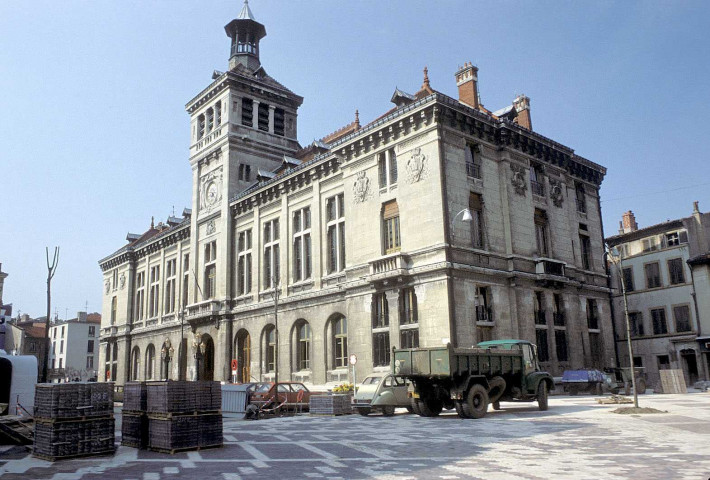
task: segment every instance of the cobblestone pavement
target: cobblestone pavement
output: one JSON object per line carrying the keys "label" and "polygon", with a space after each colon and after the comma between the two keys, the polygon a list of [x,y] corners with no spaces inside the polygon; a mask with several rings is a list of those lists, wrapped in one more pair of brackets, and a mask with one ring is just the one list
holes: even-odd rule
{"label": "cobblestone pavement", "polygon": [[549,412],[539,412],[534,404],[503,404],[503,409],[480,420],[464,420],[451,413],[434,418],[423,418],[408,414],[403,410],[393,417],[369,416],[317,417],[305,415],[256,421],[246,421],[236,417],[224,417],[224,448],[212,449],[168,455],[122,447],[112,456],[48,462],[34,458],[21,447],[0,447],[0,476],[4,480],[23,479],[83,480],[130,479],[140,480],[199,479],[239,480],[265,476],[279,480],[316,478],[435,479],[545,479],[549,478],[572,479],[626,478],[643,479],[709,479],[710,473],[710,392],[682,395],[648,395],[640,398],[641,405],[668,411],[663,414],[636,416],[611,414],[615,406],[598,405],[593,396],[551,397]]}

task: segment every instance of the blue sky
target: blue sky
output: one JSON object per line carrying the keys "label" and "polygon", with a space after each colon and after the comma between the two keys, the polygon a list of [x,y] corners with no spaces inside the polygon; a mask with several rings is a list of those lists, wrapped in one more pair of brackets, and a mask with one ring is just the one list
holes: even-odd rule
{"label": "blue sky", "polygon": [[[269,33],[261,44],[261,60],[268,73],[306,99],[299,113],[299,139],[304,145],[352,121],[357,108],[364,124],[387,110],[395,87],[414,93],[422,83],[422,67],[428,66],[432,87],[455,97],[454,71],[467,60],[478,66],[483,105],[493,110],[509,105],[517,92],[530,96],[534,130],[609,168],[601,192],[606,235],[615,234],[622,212],[633,209],[640,227],[691,214],[693,200],[699,200],[701,211],[710,210],[710,147],[703,140],[708,138],[709,8],[706,2],[596,2],[352,1],[295,1],[251,0],[252,11]],[[226,70],[229,44],[223,28],[240,10],[242,1],[19,1],[0,1],[0,189],[0,261],[8,276],[3,301],[33,316],[44,315],[46,280],[45,246],[61,246],[61,258],[53,284],[53,308],[63,318],[80,310],[100,311],[102,280],[97,261],[122,246],[127,232],[141,233],[150,226],[151,215],[161,221],[191,203],[191,175],[188,160],[189,119],[183,105],[210,82],[213,70]]]}

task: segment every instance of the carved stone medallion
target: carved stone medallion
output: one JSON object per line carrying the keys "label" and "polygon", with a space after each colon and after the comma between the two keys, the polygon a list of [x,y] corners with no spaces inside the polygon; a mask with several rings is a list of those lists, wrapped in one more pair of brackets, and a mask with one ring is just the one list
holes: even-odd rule
{"label": "carved stone medallion", "polygon": [[355,203],[362,203],[369,199],[372,195],[371,187],[371,183],[365,172],[359,172],[353,186],[353,191]]}
{"label": "carved stone medallion", "polygon": [[519,165],[511,164],[510,167],[512,172],[511,183],[514,188],[516,193],[520,195],[525,196],[527,188],[526,173],[527,169]]}
{"label": "carved stone medallion", "polygon": [[206,235],[210,235],[214,233],[215,233],[216,229],[214,220],[211,220],[207,223],[206,228]]}
{"label": "carved stone medallion", "polygon": [[561,207],[563,202],[563,191],[561,182],[552,178],[549,179],[550,187],[550,197],[555,207]]}
{"label": "carved stone medallion", "polygon": [[417,148],[414,149],[410,158],[407,162],[407,166],[406,166],[408,175],[409,183],[415,183],[426,177],[427,173],[427,157],[421,152],[421,148]]}

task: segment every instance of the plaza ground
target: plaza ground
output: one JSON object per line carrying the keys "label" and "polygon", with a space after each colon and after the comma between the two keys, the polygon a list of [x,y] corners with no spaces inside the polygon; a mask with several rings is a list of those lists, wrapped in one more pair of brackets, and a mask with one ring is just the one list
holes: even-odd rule
{"label": "plaza ground", "polygon": [[[539,412],[536,404],[502,404],[504,410],[492,411],[481,420],[461,419],[451,412],[431,419],[408,414],[403,408],[394,417],[368,416],[317,417],[304,414],[291,417],[246,421],[239,416],[224,416],[224,447],[169,455],[122,447],[112,456],[48,462],[31,457],[22,447],[0,447],[0,477],[4,480],[22,479],[85,480],[128,479],[143,480],[192,479],[197,478],[227,480],[270,478],[281,480],[317,478],[330,479],[469,479],[552,478],[569,479],[627,478],[660,479],[708,479],[710,473],[710,393],[694,393],[682,395],[648,395],[640,397],[640,406],[657,408],[668,413],[649,415],[618,415],[611,412],[617,405],[598,405],[593,396],[550,397],[550,411]],[[117,437],[120,433],[120,415],[117,415]]]}

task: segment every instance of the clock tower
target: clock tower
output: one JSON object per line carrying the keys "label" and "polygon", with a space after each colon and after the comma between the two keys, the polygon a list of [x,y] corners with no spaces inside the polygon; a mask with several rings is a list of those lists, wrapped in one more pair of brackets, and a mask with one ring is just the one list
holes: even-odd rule
{"label": "clock tower", "polygon": [[[229,267],[233,253],[233,231],[228,202],[261,179],[270,177],[272,171],[282,164],[284,156],[293,156],[300,146],[297,140],[297,111],[303,100],[269,75],[260,62],[260,41],[267,35],[264,25],[257,22],[246,0],[239,15],[224,27],[229,40],[229,59],[227,71],[214,71],[211,83],[185,105],[190,117],[190,162],[193,179],[193,189],[189,259],[182,259],[188,262],[190,279],[187,305],[200,304],[200,310],[223,314],[230,309],[231,277]],[[222,348],[231,342],[215,340],[215,347]],[[253,231],[258,233],[258,224]]]}

